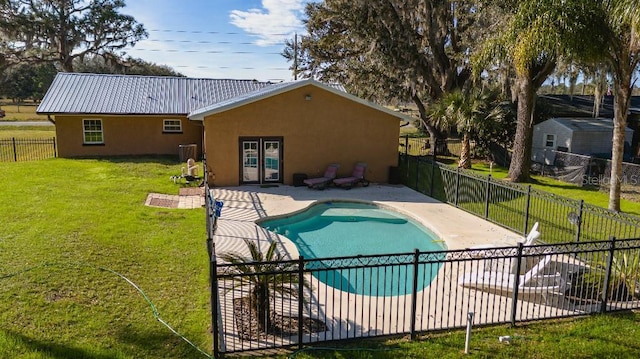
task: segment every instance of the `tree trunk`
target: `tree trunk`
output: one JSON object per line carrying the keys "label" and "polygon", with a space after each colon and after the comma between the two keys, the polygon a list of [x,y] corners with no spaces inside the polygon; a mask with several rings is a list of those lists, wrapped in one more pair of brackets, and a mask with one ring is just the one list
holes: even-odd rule
{"label": "tree trunk", "polygon": [[271,326],[271,320],[269,302],[269,288],[267,284],[257,284],[254,288],[251,294],[252,305],[256,313],[258,323],[258,327],[261,332],[267,333]]}
{"label": "tree trunk", "polygon": [[620,197],[622,174],[622,164],[624,151],[625,133],[627,122],[627,112],[630,105],[631,86],[630,85],[632,75],[632,71],[625,68],[621,68],[625,65],[620,64],[619,68],[614,75],[615,96],[614,99],[614,125],[612,150],[609,200],[608,209],[614,211],[620,212]]}
{"label": "tree trunk", "polygon": [[61,63],[63,71],[66,72],[74,72],[73,62],[73,58],[68,56],[63,56],[62,59]]}
{"label": "tree trunk", "polygon": [[511,181],[516,182],[527,182],[530,180],[531,152],[533,128],[533,110],[535,91],[532,79],[519,75],[517,87],[518,96],[517,119],[517,125],[513,148],[512,160],[509,169],[508,176]]}
{"label": "tree trunk", "polygon": [[420,115],[420,119],[423,126],[426,129],[430,136],[431,154],[437,154],[436,149],[438,142],[439,133],[438,133],[437,129],[428,122],[429,119],[424,104],[415,93],[412,98],[418,109]]}
{"label": "tree trunk", "polygon": [[462,146],[461,150],[459,163],[458,167],[466,169],[470,169],[471,167],[470,145],[470,141],[468,131],[463,134]]}
{"label": "tree trunk", "polygon": [[65,9],[66,8],[62,5],[59,14],[58,12],[59,31],[57,35],[58,49],[57,48],[59,60],[63,71],[66,72],[74,72],[73,63],[73,58],[70,56],[73,49],[70,38],[71,35],[69,27],[69,15]]}

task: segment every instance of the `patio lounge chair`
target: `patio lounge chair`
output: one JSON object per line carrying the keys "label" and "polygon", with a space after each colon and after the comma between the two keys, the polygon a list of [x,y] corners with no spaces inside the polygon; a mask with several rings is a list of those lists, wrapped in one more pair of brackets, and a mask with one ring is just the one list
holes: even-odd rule
{"label": "patio lounge chair", "polygon": [[508,272],[494,271],[472,272],[468,272],[459,280],[459,284],[472,289],[498,293],[499,294],[513,292],[516,278],[519,278],[518,293],[523,294],[537,294],[542,296],[545,300],[548,294],[563,293],[566,288],[566,283],[559,272],[552,274],[544,274],[544,270],[552,260],[551,255],[546,255],[524,274],[520,275]]}
{"label": "patio lounge chair", "polygon": [[201,185],[203,181],[203,177],[198,175],[198,166],[193,158],[189,158],[187,161],[187,166],[181,168],[183,174],[175,176],[172,176],[171,179],[175,183],[179,183],[183,178],[187,185],[197,184]]}
{"label": "patio lounge chair", "polygon": [[335,179],[338,169],[341,165],[333,163],[329,165],[325,171],[322,177],[306,179],[302,182],[310,188],[317,189],[325,189],[327,185],[331,184],[333,179]]}
{"label": "patio lounge chair", "polygon": [[[542,235],[538,230],[539,224],[537,221],[532,227],[530,231],[526,237],[522,238],[524,240],[520,240],[524,246],[530,246],[534,244],[537,239]],[[503,247],[507,246],[506,244],[496,243],[492,243],[488,244],[481,244],[469,247],[468,249],[474,249],[472,250],[482,249],[486,249]]]}
{"label": "patio lounge chair", "polygon": [[334,185],[347,189],[351,189],[355,185],[361,183],[363,187],[369,186],[369,181],[364,179],[364,175],[366,168],[366,163],[360,162],[355,165],[351,177],[338,178],[333,180]]}

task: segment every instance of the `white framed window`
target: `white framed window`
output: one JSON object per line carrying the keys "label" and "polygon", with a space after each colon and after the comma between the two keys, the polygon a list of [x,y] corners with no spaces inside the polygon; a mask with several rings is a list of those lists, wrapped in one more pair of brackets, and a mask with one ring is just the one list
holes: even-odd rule
{"label": "white framed window", "polygon": [[545,134],[544,139],[544,146],[548,148],[555,148],[556,142],[556,135],[554,134]]}
{"label": "white framed window", "polygon": [[174,132],[172,133],[182,132],[181,120],[177,119],[164,119],[163,122],[163,132]]}
{"label": "white framed window", "polygon": [[104,144],[103,128],[101,119],[83,119],[83,144]]}

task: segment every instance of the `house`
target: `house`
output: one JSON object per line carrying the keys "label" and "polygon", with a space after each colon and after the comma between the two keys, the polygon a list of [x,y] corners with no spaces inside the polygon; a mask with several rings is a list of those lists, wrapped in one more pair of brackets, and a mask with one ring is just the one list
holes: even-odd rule
{"label": "house", "polygon": [[178,154],[180,144],[195,144],[197,157],[202,146],[203,130],[201,124],[188,121],[187,116],[191,111],[272,84],[248,80],[225,80],[172,77],[137,76],[70,73],[58,73],[38,108],[36,113],[48,115],[51,121],[55,123],[59,157],[72,157],[165,154]]}
{"label": "house", "polygon": [[191,120],[205,124],[205,148],[208,164],[215,175],[215,185],[280,182],[289,183],[294,173],[301,173],[319,177],[329,163],[339,163],[338,176],[348,176],[356,162],[367,162],[366,178],[374,182],[388,182],[389,166],[397,166],[398,154],[399,120],[405,118],[401,114],[366,101],[334,87],[328,86],[313,80],[305,80],[294,82],[277,84],[194,111],[188,116]]}
{"label": "house", "polygon": [[367,162],[366,178],[373,182],[387,182],[390,167],[397,166],[397,151],[400,121],[404,115],[349,94],[340,86],[330,86],[310,79],[277,84],[243,80],[226,80],[62,73],[57,76],[38,109],[38,113],[49,115],[55,123],[60,157],[112,156],[117,155],[178,154],[180,145],[194,144],[205,153],[211,182],[220,186],[276,183],[293,184],[293,174],[320,175],[329,163],[341,163],[338,176],[348,176],[356,162]]}
{"label": "house", "polygon": [[[555,159],[555,150],[560,151],[597,157],[610,158],[612,149],[612,141],[614,124],[612,119],[598,118],[552,118],[534,126],[533,134],[532,161],[548,164],[553,164]],[[634,131],[628,127],[625,133],[625,150],[627,151],[632,141]]]}

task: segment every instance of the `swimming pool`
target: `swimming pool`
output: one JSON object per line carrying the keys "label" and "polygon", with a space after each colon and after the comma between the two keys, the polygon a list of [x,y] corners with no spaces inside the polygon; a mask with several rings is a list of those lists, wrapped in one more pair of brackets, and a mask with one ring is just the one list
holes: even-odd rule
{"label": "swimming pool", "polygon": [[[424,226],[398,212],[372,204],[356,202],[333,201],[316,203],[304,211],[284,218],[270,219],[257,223],[263,227],[288,238],[295,244],[301,256],[308,259],[315,258],[320,259],[338,257],[410,253],[417,249],[421,252],[430,251],[440,251],[446,249],[444,243],[438,239],[436,235]],[[395,265],[383,262],[389,257],[367,258],[367,263],[381,266],[364,266],[358,269],[324,269],[331,267],[326,260],[314,261],[307,265],[307,269],[314,269],[313,274],[320,281],[335,288],[357,294],[384,296],[404,295],[411,291],[411,285],[403,285],[413,279],[413,266],[404,263],[411,263],[411,255],[408,260]],[[429,285],[440,267],[439,263],[418,265],[419,290]]]}

